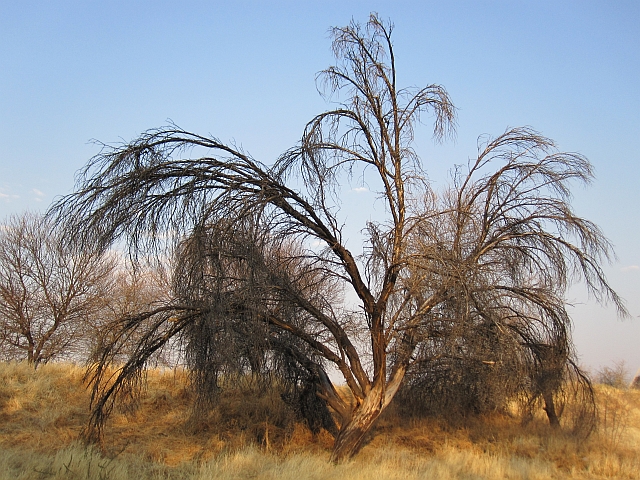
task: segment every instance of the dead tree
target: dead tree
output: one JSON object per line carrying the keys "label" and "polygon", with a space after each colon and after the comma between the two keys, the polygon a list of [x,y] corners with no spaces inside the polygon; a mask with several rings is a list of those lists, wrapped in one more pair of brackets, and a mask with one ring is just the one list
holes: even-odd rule
{"label": "dead tree", "polygon": [[[447,284],[450,295],[423,319],[423,339],[416,351],[417,362],[410,377],[415,385],[430,385],[433,393],[443,366],[452,378],[482,364],[491,366],[483,379],[509,387],[512,392],[502,390],[504,403],[509,394],[525,393],[533,400],[542,397],[550,424],[559,426],[558,399],[567,392],[567,380],[572,380],[587,411],[594,412],[591,384],[575,363],[570,331],[571,323],[563,296],[568,284],[580,277],[599,301],[613,301],[622,316],[627,314],[622,301],[607,284],[599,265],[611,250],[608,242],[596,225],[575,215],[570,208],[570,181],[588,182],[591,178],[591,167],[585,158],[576,154],[558,153],[552,141],[527,128],[511,130],[480,144],[478,157],[465,170],[458,168],[452,187],[442,195],[431,195],[418,209],[425,212],[412,231],[410,281],[413,289],[426,296]],[[512,373],[509,381],[499,373],[505,368]],[[492,389],[483,384],[485,392]]]}
{"label": "dead tree", "polygon": [[[61,200],[51,211],[89,245],[102,250],[117,240],[126,239],[133,252],[149,252],[167,245],[167,233],[174,237],[179,259],[175,276],[176,300],[165,307],[122,320],[91,373],[94,387],[93,431],[98,431],[116,397],[135,386],[149,356],[171,338],[181,337],[198,387],[208,393],[216,384],[216,375],[236,357],[244,363],[233,368],[262,371],[284,364],[295,366],[292,377],[313,383],[318,398],[333,411],[338,424],[332,460],[338,461],[355,455],[372,426],[398,390],[422,343],[427,341],[443,305],[462,292],[469,304],[487,297],[501,298],[499,315],[483,311],[491,319],[508,313],[510,300],[536,303],[536,288],[524,289],[519,281],[537,273],[541,287],[563,288],[571,273],[581,274],[593,290],[617,302],[597,263],[610,247],[595,225],[575,217],[566,203],[568,180],[587,180],[591,174],[589,163],[579,155],[554,153],[552,142],[527,129],[511,130],[486,146],[472,170],[473,175],[493,161],[500,169],[483,183],[461,182],[445,195],[445,204],[422,202],[431,195],[422,162],[412,148],[413,129],[427,112],[433,116],[435,138],[444,138],[453,128],[455,111],[445,89],[435,84],[422,88],[398,87],[390,26],[373,14],[365,26],[355,23],[331,30],[337,65],[319,73],[320,86],[331,99],[346,94],[346,100],[309,121],[300,142],[268,166],[233,146],[171,126],[147,132],[128,144],[105,148],[86,168],[75,193]],[[348,175],[362,175],[377,188],[388,213],[386,222],[366,224],[367,243],[363,255],[354,255],[343,238],[339,190]],[[105,378],[106,367],[120,340],[145,322],[138,349],[112,379]],[[341,373],[354,402],[340,395],[326,373],[329,363]],[[535,190],[550,192],[536,214],[528,213]],[[344,300],[352,295],[359,300],[356,308]]]}

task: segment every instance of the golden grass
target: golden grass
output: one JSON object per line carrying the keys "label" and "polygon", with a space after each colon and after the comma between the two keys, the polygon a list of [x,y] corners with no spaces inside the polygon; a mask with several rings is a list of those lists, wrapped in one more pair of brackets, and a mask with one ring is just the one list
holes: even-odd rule
{"label": "golden grass", "polygon": [[0,364],[0,478],[37,479],[225,479],[248,478],[271,479],[481,479],[640,478],[640,391],[620,390],[609,387],[597,387],[602,422],[597,433],[583,441],[566,433],[552,431],[539,416],[523,427],[517,419],[502,415],[468,419],[456,426],[433,419],[405,421],[390,411],[379,421],[375,436],[354,460],[336,466],[328,463],[332,439],[324,432],[315,436],[300,424],[275,392],[258,394],[247,385],[239,384],[220,398],[220,405],[206,419],[194,421],[191,409],[192,401],[183,372],[153,371],[149,373],[149,389],[136,413],[115,412],[106,429],[104,451],[85,447],[75,441],[88,418],[88,391],[81,385],[82,369],[68,365],[44,365],[35,373],[27,364]]}

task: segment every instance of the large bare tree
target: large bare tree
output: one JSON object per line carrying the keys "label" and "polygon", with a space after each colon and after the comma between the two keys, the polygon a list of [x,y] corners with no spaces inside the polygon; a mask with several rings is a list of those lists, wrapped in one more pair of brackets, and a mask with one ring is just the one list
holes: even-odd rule
{"label": "large bare tree", "polygon": [[[316,411],[329,408],[337,422],[332,460],[338,461],[355,454],[382,411],[388,406],[414,363],[426,358],[420,353],[439,336],[447,319],[479,318],[498,329],[506,327],[543,344],[557,328],[566,330],[568,322],[561,295],[569,280],[582,276],[592,292],[623,307],[603,276],[599,262],[609,254],[610,246],[596,226],[575,216],[568,205],[570,180],[589,181],[592,168],[582,155],[558,153],[551,141],[528,129],[512,129],[484,146],[467,174],[459,177],[450,190],[437,197],[430,189],[421,159],[412,148],[414,128],[423,120],[432,119],[437,140],[449,135],[455,123],[455,109],[444,87],[402,88],[397,85],[391,26],[372,14],[365,26],[355,23],[331,30],[337,64],[319,73],[319,86],[329,98],[344,98],[332,109],[315,117],[305,127],[301,142],[267,165],[232,145],[171,126],[146,132],[130,143],[107,147],[87,165],[76,192],[60,201],[51,211],[88,245],[101,250],[124,238],[134,252],[161,251],[173,237],[176,250],[175,297],[171,304],[124,318],[114,324],[112,342],[105,344],[89,374],[94,386],[94,408],[88,437],[97,437],[114,402],[137,385],[148,358],[171,339],[180,338],[194,374],[194,384],[205,396],[214,394],[218,374],[226,370],[283,373],[292,384],[310,386]],[[339,190],[351,175],[363,175],[384,201],[386,221],[366,223],[364,253],[355,256],[345,242]],[[139,345],[114,378],[104,373],[126,337],[141,329]],[[327,372],[330,365],[341,374],[351,395],[340,394]],[[333,430],[325,415],[323,425]]]}
{"label": "large bare tree", "polygon": [[7,219],[0,232],[0,345],[2,357],[12,359],[25,359],[35,367],[56,357],[86,356],[87,343],[82,341],[91,330],[97,314],[103,311],[110,292],[111,278],[114,262],[104,256],[76,248],[62,241],[52,223],[39,214],[27,213]]}

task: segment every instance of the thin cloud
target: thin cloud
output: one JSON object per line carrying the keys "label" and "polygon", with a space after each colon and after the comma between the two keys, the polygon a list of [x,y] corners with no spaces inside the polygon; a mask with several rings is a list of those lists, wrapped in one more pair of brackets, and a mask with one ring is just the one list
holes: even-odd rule
{"label": "thin cloud", "polygon": [[7,194],[0,192],[0,199],[7,201],[20,198],[18,195],[12,194]]}
{"label": "thin cloud", "polygon": [[640,270],[640,266],[636,265],[632,265],[625,267],[621,268],[621,271],[626,272],[632,271],[636,271]]}
{"label": "thin cloud", "polygon": [[351,190],[357,193],[362,193],[370,191],[365,187],[356,187]]}
{"label": "thin cloud", "polygon": [[41,191],[35,188],[33,188],[32,191],[32,193],[36,195],[36,197],[42,197],[46,195]]}

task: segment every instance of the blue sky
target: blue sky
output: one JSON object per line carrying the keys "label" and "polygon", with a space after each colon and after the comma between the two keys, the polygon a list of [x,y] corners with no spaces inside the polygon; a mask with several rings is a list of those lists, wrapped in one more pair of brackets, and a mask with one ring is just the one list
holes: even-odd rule
{"label": "blue sky", "polygon": [[[475,155],[478,135],[499,135],[508,127],[529,125],[556,141],[561,150],[584,153],[596,167],[596,180],[590,188],[575,187],[574,204],[579,214],[599,224],[615,246],[619,260],[605,269],[613,285],[626,300],[635,320],[620,322],[611,308],[595,305],[578,285],[567,293],[575,323],[575,338],[583,364],[594,368],[624,359],[632,371],[640,366],[640,213],[640,145],[640,2],[541,1],[413,2],[346,1],[248,2],[78,1],[0,2],[0,218],[29,209],[44,210],[55,197],[73,191],[75,172],[100,150],[90,139],[111,143],[131,139],[144,130],[173,121],[183,128],[236,143],[267,164],[298,139],[306,120],[328,107],[315,87],[315,73],[332,63],[328,27],[345,25],[353,18],[364,22],[372,10],[395,23],[394,39],[400,84],[421,86],[433,83],[444,84],[459,110],[457,140],[436,146],[431,139],[428,125],[416,136],[416,146],[435,185],[446,186],[449,169]],[[374,202],[373,193],[349,191],[345,211],[349,225],[361,222]]]}

